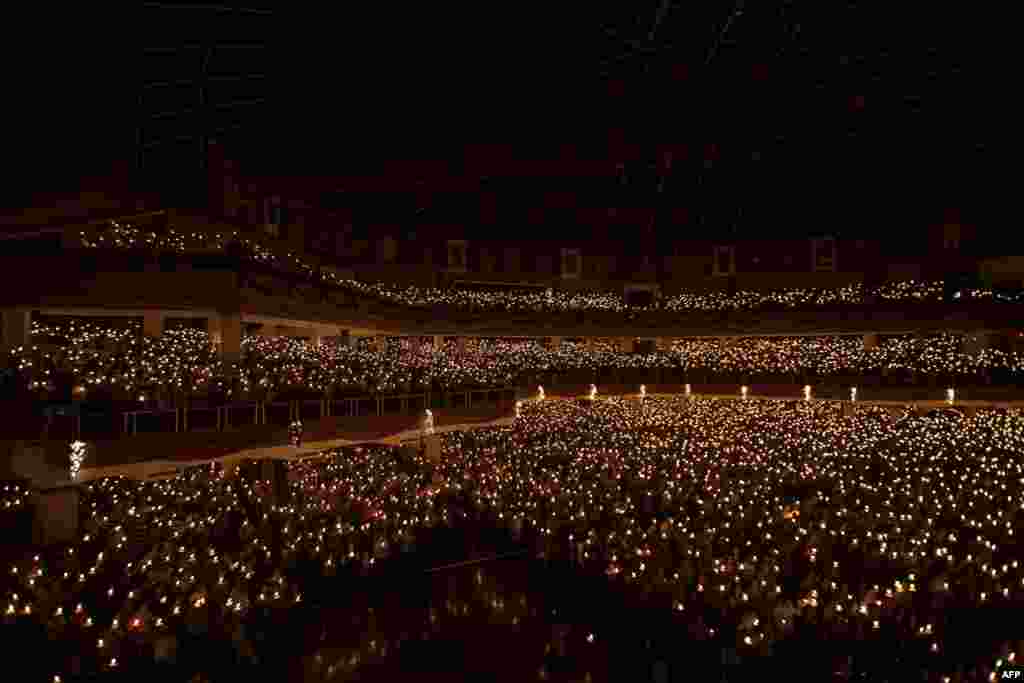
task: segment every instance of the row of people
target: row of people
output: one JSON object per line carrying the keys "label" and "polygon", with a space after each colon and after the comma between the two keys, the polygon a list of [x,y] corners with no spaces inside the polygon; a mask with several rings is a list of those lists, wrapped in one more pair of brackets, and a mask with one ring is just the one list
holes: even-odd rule
{"label": "row of people", "polygon": [[[237,234],[185,234],[170,228],[161,234],[116,222],[99,231],[81,235],[86,247],[112,249],[143,249],[178,252],[217,250],[311,279],[328,283],[361,294],[412,307],[450,306],[458,309],[502,313],[592,311],[621,313],[660,310],[675,312],[721,312],[863,304],[870,301],[912,303],[945,301],[946,291],[943,281],[910,280],[889,282],[869,289],[859,282],[838,287],[785,288],[768,291],[736,291],[682,292],[651,305],[631,306],[621,292],[596,290],[573,292],[548,289],[541,291],[485,291],[397,285],[383,282],[365,282],[341,276],[332,269],[319,267],[299,254],[277,252],[257,240]],[[1024,303],[1024,293],[1003,292],[990,287],[964,287],[954,298],[958,301],[1002,301]]]}
{"label": "row of people", "polygon": [[219,395],[234,400],[298,390],[323,395],[333,392],[392,393],[531,384],[539,374],[584,373],[587,381],[606,371],[668,371],[674,377],[780,377],[792,382],[805,378],[828,379],[912,374],[951,384],[977,382],[1014,383],[1024,371],[1024,358],[1019,353],[990,348],[970,351],[963,336],[946,334],[925,337],[903,336],[884,338],[876,348],[865,348],[860,337],[747,337],[731,340],[689,338],[675,340],[668,349],[646,353],[625,353],[607,340],[595,343],[565,342],[553,349],[536,340],[470,339],[436,346],[419,338],[393,338],[381,348],[364,339],[353,345],[329,341],[317,346],[296,338],[243,337],[241,359],[236,363],[224,363],[205,331],[190,329],[167,330],[160,338],[142,338],[137,323],[116,327],[85,321],[51,323],[33,322],[33,346],[14,349],[6,358],[7,368],[20,388],[42,397],[114,395],[129,401],[176,394]]}
{"label": "row of people", "polygon": [[831,404],[648,397],[644,400],[536,401],[524,405],[513,426],[443,434],[440,461],[383,447],[359,448],[290,464],[287,487],[256,480],[223,478],[207,467],[169,481],[102,480],[85,486],[82,537],[65,548],[23,556],[3,573],[6,621],[44,624],[56,641],[72,640],[79,659],[53,667],[110,670],[150,652],[141,646],[180,631],[228,641],[250,612],[288,613],[343,574],[375,573],[422,542],[423,530],[457,525],[469,516],[503,527],[518,541],[583,573],[600,573],[638,604],[662,609],[692,638],[725,647],[745,658],[763,657],[805,638],[873,679],[891,672],[898,658],[908,670],[930,673],[930,680],[979,680],[1018,660],[1016,637],[1005,618],[1024,601],[1024,573],[1018,547],[1024,503],[1024,415],[1019,411],[982,411],[971,417],[945,413],[926,416],[862,407],[847,415]]}

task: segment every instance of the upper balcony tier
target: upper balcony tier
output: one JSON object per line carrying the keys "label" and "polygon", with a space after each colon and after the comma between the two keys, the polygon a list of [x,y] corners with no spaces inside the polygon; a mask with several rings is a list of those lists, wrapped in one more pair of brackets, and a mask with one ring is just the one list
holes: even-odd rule
{"label": "upper balcony tier", "polygon": [[641,306],[630,305],[621,291],[563,291],[554,287],[500,292],[402,286],[356,279],[355,274],[327,266],[299,255],[272,251],[267,245],[237,232],[201,231],[186,233],[170,228],[159,232],[113,223],[74,232],[59,231],[29,242],[6,242],[0,257],[1,306],[40,309],[158,309],[200,312],[241,311],[243,315],[260,316],[389,334],[527,337],[562,336],[627,337],[825,334],[901,334],[914,332],[1004,330],[1019,327],[1024,307],[1024,293],[981,288],[948,291],[942,282],[891,281],[871,289],[855,279],[840,287],[685,292]]}

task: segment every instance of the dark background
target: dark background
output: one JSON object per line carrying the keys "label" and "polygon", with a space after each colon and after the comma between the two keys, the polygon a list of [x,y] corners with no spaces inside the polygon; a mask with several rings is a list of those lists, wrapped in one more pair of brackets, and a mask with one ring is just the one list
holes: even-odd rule
{"label": "dark background", "polygon": [[[873,224],[937,217],[950,204],[978,223],[990,221],[1008,186],[996,162],[1000,131],[996,121],[1008,91],[988,36],[994,17],[954,13],[940,6],[768,1],[750,4],[739,16],[732,2],[663,3],[646,0],[607,6],[570,2],[433,6],[372,3],[335,9],[256,1],[245,5],[263,12],[218,11],[209,4],[169,7],[153,3],[123,3],[102,9],[53,7],[14,9],[7,29],[5,135],[9,171],[2,204],[16,206],[35,191],[74,188],[83,175],[103,175],[120,161],[136,167],[143,148],[148,172],[164,185],[183,182],[201,166],[201,140],[216,137],[248,170],[278,174],[380,173],[384,158],[444,158],[457,173],[467,143],[506,143],[522,158],[557,158],[568,144],[586,159],[619,157],[625,141],[640,151],[626,172],[641,204],[654,184],[653,144],[681,145],[686,160],[677,160],[667,190],[686,197],[691,211],[711,224],[755,231],[770,223],[807,231],[824,222],[869,233]],[[193,111],[201,50],[181,50],[171,59],[146,52],[156,46],[256,44],[246,51],[216,47],[209,71],[245,78],[209,88],[210,107]],[[152,82],[191,79],[193,84],[155,91]],[[601,195],[607,189],[580,180],[577,191]],[[660,7],[665,9],[653,40],[648,37]],[[154,120],[153,111],[174,114]]]}

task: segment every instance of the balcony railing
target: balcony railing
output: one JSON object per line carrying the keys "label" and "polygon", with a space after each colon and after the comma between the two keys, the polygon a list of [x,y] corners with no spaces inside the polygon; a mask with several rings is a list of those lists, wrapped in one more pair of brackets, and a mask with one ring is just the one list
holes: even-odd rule
{"label": "balcony railing", "polygon": [[98,272],[137,271],[220,270],[240,273],[242,286],[260,289],[261,277],[273,283],[272,295],[334,303],[374,316],[406,320],[427,317],[470,325],[497,316],[506,321],[512,315],[525,324],[536,324],[538,320],[558,326],[587,325],[631,325],[654,328],[682,324],[745,325],[744,318],[763,320],[765,315],[784,314],[789,320],[793,315],[835,312],[837,320],[900,313],[912,305],[917,318],[940,317],[962,309],[995,314],[1006,311],[1008,306],[1024,304],[1024,294],[969,289],[959,300],[945,301],[940,283],[888,283],[876,291],[859,288],[819,295],[809,289],[762,295],[750,292],[727,295],[686,295],[694,301],[688,304],[685,297],[676,297],[645,308],[627,307],[619,294],[607,293],[591,300],[560,291],[549,296],[513,294],[487,305],[490,296],[477,298],[450,290],[413,290],[346,279],[295,254],[275,252],[272,245],[237,230],[217,230],[218,225],[203,226],[189,233],[172,229],[146,229],[112,223],[86,226],[77,232],[82,250],[63,248],[82,269]]}
{"label": "balcony railing", "polygon": [[987,400],[1006,401],[1024,397],[1016,383],[993,382],[991,377],[924,376],[906,372],[862,376],[853,374],[821,376],[804,373],[750,373],[663,367],[659,368],[615,368],[525,372],[518,385],[434,387],[418,392],[338,395],[318,398],[291,398],[283,396],[264,401],[217,402],[198,398],[167,406],[147,406],[141,409],[113,403],[78,402],[60,406],[36,404],[22,426],[37,433],[20,430],[19,439],[104,440],[158,433],[191,433],[235,431],[267,426],[284,429],[294,420],[309,422],[326,418],[395,415],[421,415],[425,409],[462,409],[505,402],[536,394],[538,385],[544,386],[548,395],[584,395],[592,383],[604,394],[637,393],[641,384],[646,385],[648,393],[684,393],[683,386],[699,387],[693,393],[738,395],[740,386],[752,387],[751,396],[799,397],[805,384],[814,387],[814,397],[846,400],[851,386],[858,386],[858,400],[943,400],[947,387],[956,385],[958,400]]}

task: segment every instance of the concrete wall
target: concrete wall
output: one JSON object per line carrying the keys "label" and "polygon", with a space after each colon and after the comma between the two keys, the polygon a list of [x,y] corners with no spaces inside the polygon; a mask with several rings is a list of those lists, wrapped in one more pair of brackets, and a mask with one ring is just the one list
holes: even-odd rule
{"label": "concrete wall", "polygon": [[[39,259],[24,258],[13,264],[0,263],[0,302],[37,308],[76,305],[113,307],[220,308],[238,306],[238,275],[229,271],[159,272],[96,272],[77,260],[54,257]],[[25,286],[30,280],[32,287]]]}
{"label": "concrete wall", "polygon": [[979,269],[982,274],[989,276],[996,282],[1007,281],[1024,282],[1024,256],[1009,256],[1000,258],[986,260],[981,263]]}

